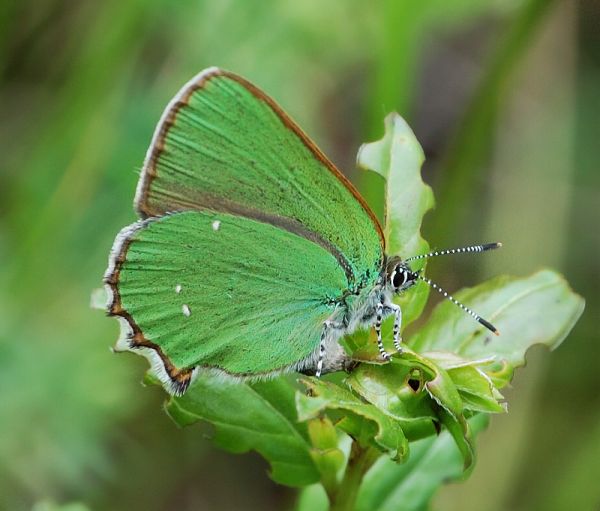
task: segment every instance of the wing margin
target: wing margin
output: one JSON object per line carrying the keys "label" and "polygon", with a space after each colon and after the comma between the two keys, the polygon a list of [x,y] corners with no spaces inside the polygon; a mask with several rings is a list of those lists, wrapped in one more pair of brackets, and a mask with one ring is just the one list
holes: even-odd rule
{"label": "wing margin", "polygon": [[114,316],[119,320],[120,328],[120,333],[114,350],[118,352],[125,351],[138,351],[148,359],[154,373],[169,392],[175,395],[181,395],[187,390],[198,368],[177,368],[166,355],[159,345],[145,338],[142,330],[132,316],[122,305],[119,287],[119,279],[122,268],[126,260],[126,255],[134,235],[149,224],[152,218],[138,221],[122,229],[117,235],[109,256],[109,264],[104,276],[104,282],[108,297],[106,308],[108,316]]}

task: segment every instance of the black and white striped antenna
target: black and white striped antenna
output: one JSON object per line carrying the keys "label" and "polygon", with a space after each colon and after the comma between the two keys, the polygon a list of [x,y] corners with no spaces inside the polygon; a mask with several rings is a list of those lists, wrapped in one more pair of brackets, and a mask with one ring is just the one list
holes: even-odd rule
{"label": "black and white striped antenna", "polygon": [[426,283],[445,297],[475,319],[478,322],[496,335],[499,335],[499,331],[497,330],[495,326],[458,301],[443,289],[429,279],[421,275],[418,275],[418,278]]}
{"label": "black and white striped antenna", "polygon": [[409,262],[413,260],[423,259],[437,256],[446,255],[456,254],[461,253],[477,253],[495,249],[499,248],[503,245],[498,242],[484,244],[471,246],[444,250],[431,252],[427,254],[424,254],[410,257],[405,260],[405,262]]}
{"label": "black and white striped antenna", "polygon": [[[503,245],[498,242],[490,243],[459,248],[449,249],[431,252],[427,254],[419,255],[410,257],[405,260],[407,263],[414,260],[423,259],[437,256],[464,253],[478,253],[499,248]],[[426,283],[464,311],[485,327],[496,335],[499,335],[499,331],[492,324],[458,301],[443,289],[429,279],[416,272],[418,278]]]}

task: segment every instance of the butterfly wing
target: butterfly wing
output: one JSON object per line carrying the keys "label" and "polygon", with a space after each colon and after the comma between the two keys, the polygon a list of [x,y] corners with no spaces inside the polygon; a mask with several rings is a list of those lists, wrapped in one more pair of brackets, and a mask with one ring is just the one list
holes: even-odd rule
{"label": "butterfly wing", "polygon": [[310,365],[318,349],[323,322],[334,312],[334,302],[348,286],[347,276],[335,257],[321,246],[287,230],[248,218],[205,211],[188,211],[140,221],[124,229],[115,242],[105,280],[111,296],[110,313],[121,318],[123,329],[117,348],[140,352],[149,358],[156,373],[171,392],[182,393],[189,383],[196,367],[209,367],[237,376],[257,376]]}
{"label": "butterfly wing", "polygon": [[285,222],[296,225],[296,229],[314,233],[335,251],[344,255],[348,263],[346,270],[359,285],[373,280],[377,277],[383,256],[383,235],[377,219],[357,191],[291,119],[265,94],[239,76],[216,68],[211,68],[202,72],[188,83],[169,104],[157,128],[147,155],[137,191],[135,205],[142,218],[161,215],[175,210],[206,209],[231,213],[277,224]]}

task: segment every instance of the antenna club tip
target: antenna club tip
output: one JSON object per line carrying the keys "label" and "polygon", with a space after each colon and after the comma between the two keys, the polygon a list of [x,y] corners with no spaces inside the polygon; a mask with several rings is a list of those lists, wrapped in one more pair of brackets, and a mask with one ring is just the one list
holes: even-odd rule
{"label": "antenna club tip", "polygon": [[493,333],[497,336],[500,336],[500,334],[499,330],[495,329]]}
{"label": "antenna club tip", "polygon": [[487,243],[482,245],[484,251],[497,249],[502,247],[502,243],[500,242],[494,242],[490,243]]}

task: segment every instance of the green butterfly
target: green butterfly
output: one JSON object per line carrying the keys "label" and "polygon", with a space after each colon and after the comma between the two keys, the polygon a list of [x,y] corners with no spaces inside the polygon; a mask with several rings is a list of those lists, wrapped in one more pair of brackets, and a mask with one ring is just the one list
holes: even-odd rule
{"label": "green butterfly", "polygon": [[[217,68],[208,68],[189,81],[168,105],[154,133],[137,188],[134,207],[142,220],[122,229],[114,242],[104,280],[109,294],[108,314],[118,317],[123,328],[115,350],[136,352],[148,357],[154,372],[170,393],[182,394],[200,369],[237,377],[266,377],[293,370],[318,375],[345,368],[350,360],[338,340],[360,328],[375,327],[381,357],[389,359],[381,340],[381,322],[388,315],[394,315],[394,346],[400,351],[401,308],[392,302],[393,295],[411,287],[419,278],[437,287],[398,257],[386,255],[381,225],[359,192],[272,99],[241,77]],[[494,248],[499,244],[489,244],[422,255],[414,258]],[[457,304],[494,332],[496,328],[462,305]]]}

